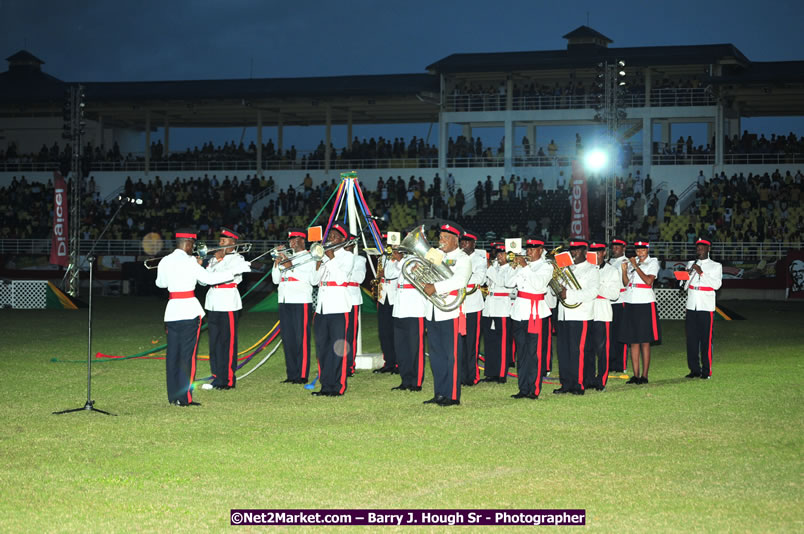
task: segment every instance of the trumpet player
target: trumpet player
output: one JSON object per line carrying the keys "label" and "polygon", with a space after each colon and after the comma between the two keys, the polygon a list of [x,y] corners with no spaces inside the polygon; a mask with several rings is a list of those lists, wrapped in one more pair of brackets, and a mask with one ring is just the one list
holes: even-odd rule
{"label": "trumpet player", "polygon": [[548,321],[551,311],[545,301],[545,295],[553,275],[553,268],[542,256],[544,243],[541,239],[533,238],[525,240],[524,245],[526,256],[515,256],[514,260],[516,268],[509,269],[505,286],[516,287],[517,293],[511,311],[511,316],[517,354],[516,359],[518,378],[518,392],[511,397],[518,399],[524,398],[537,399],[541,393],[542,379],[542,336],[547,335]]}
{"label": "trumpet player", "polygon": [[[358,324],[360,316],[360,307],[362,306],[363,300],[361,285],[366,276],[366,266],[367,258],[362,255],[354,253],[356,240],[353,243],[345,247],[345,250],[353,256],[353,266],[349,277],[347,290],[351,307],[348,320],[348,330],[347,337],[349,353],[348,354],[348,368],[347,373],[349,377],[353,376],[355,372],[356,342],[357,338]],[[350,239],[354,239],[355,235],[349,235]]]}
{"label": "trumpet player", "polygon": [[603,242],[595,242],[590,245],[590,251],[596,255],[596,264],[599,270],[599,291],[593,305],[594,315],[591,325],[591,340],[592,346],[591,357],[585,360],[584,371],[584,387],[603,391],[606,387],[609,371],[609,364],[611,359],[612,339],[612,301],[618,300],[620,296],[620,290],[623,286],[620,271],[605,261],[607,245]]}
{"label": "trumpet player", "polygon": [[197,235],[194,231],[181,230],[175,233],[176,249],[160,261],[157,268],[156,287],[169,289],[169,300],[165,310],[164,319],[167,335],[166,378],[169,404],[181,406],[197,406],[201,404],[192,400],[192,392],[195,376],[197,347],[204,310],[195,296],[195,286],[199,281],[210,285],[230,282],[234,279],[231,272],[213,272],[205,270],[200,264],[201,259],[191,256]]}
{"label": "trumpet player", "polygon": [[[434,397],[424,403],[434,403],[442,406],[459,405],[461,389],[461,363],[463,356],[463,347],[459,337],[466,334],[466,328],[464,311],[460,308],[452,311],[442,311],[428,301],[426,316],[426,325],[430,351],[430,361],[434,384]],[[439,247],[444,254],[444,262],[452,271],[452,276],[444,280],[423,285],[426,295],[441,294],[458,295],[460,289],[465,289],[473,272],[470,259],[459,247],[459,239],[462,229],[454,224],[448,223],[440,226]]]}
{"label": "trumpet player", "polygon": [[690,373],[685,377],[690,378],[698,377],[707,380],[711,377],[714,314],[716,307],[716,291],[722,286],[722,265],[709,257],[711,242],[700,238],[696,241],[696,259],[687,266],[691,277],[682,286],[688,290],[686,305],[685,329],[687,341],[687,356]]}
{"label": "trumpet player", "polygon": [[309,379],[312,314],[312,294],[315,265],[309,261],[295,260],[300,254],[303,259],[306,248],[306,232],[304,228],[293,227],[288,229],[288,251],[279,253],[275,259],[272,274],[273,283],[278,287],[278,303],[281,339],[285,356],[286,378],[282,383],[306,384]]}
{"label": "trumpet player", "polygon": [[585,390],[583,376],[585,359],[592,354],[589,328],[594,316],[594,303],[599,291],[599,273],[597,267],[586,261],[588,242],[584,240],[571,241],[569,249],[573,262],[568,268],[576,279],[580,288],[572,288],[562,287],[559,297],[558,312],[558,348],[559,368],[561,387],[555,390],[554,393],[570,393],[583,396]]}
{"label": "trumpet player", "polygon": [[466,334],[458,340],[464,344],[464,355],[461,376],[462,385],[473,386],[479,381],[479,371],[478,358],[481,329],[480,325],[481,315],[484,305],[483,293],[479,290],[485,281],[486,276],[487,264],[485,253],[476,254],[475,249],[477,237],[475,233],[464,230],[460,237],[459,242],[460,249],[469,256],[472,269],[472,273],[467,286],[467,295],[462,306],[466,319]]}
{"label": "trumpet player", "polygon": [[311,393],[315,396],[341,396],[346,392],[347,386],[348,346],[349,342],[347,333],[348,317],[351,307],[347,290],[349,277],[354,264],[353,255],[342,248],[335,248],[331,246],[343,244],[350,234],[339,224],[333,224],[327,237],[328,247],[323,258],[316,263],[316,270],[313,276],[313,283],[319,286],[314,325],[315,340],[319,367],[321,390]]}
{"label": "trumpet player", "polygon": [[[378,258],[378,277],[376,286],[378,334],[384,361],[382,368],[374,369],[374,373],[391,373],[398,372],[398,361],[395,350],[395,345],[393,315],[397,292],[397,282],[400,274],[399,261],[401,257],[396,251],[392,251],[390,256],[383,254]],[[382,239],[387,240],[387,233],[382,233]],[[390,245],[386,245],[387,250],[391,249]]]}
{"label": "trumpet player", "polygon": [[[619,331],[623,324],[625,304],[624,297],[627,287],[623,285],[620,290],[620,296],[615,300],[611,300],[612,312],[611,330],[612,338],[611,357],[609,363],[610,372],[615,372],[624,373],[627,369],[627,360],[628,346],[620,341]],[[614,237],[611,242],[610,247],[610,258],[608,262],[619,274],[621,271],[621,264],[628,261],[625,255],[626,241],[618,237]]]}
{"label": "trumpet player", "polygon": [[207,293],[204,307],[207,312],[210,358],[209,362],[213,379],[212,383],[202,385],[202,389],[213,389],[221,390],[232,389],[236,386],[237,348],[237,326],[242,306],[241,298],[237,287],[242,280],[242,273],[250,271],[250,265],[234,248],[241,236],[231,229],[222,226],[219,244],[222,248],[216,251],[206,268],[209,272],[230,272],[233,276],[233,282],[213,285]]}
{"label": "trumpet player", "polygon": [[648,384],[651,343],[661,341],[660,325],[653,286],[659,271],[659,261],[649,256],[649,243],[646,239],[634,242],[635,256],[622,263],[621,271],[623,283],[628,288],[624,295],[625,307],[623,326],[619,332],[621,341],[630,345],[633,376],[626,382],[630,384]]}
{"label": "trumpet player", "polygon": [[494,261],[489,263],[486,273],[486,284],[488,288],[488,294],[484,304],[482,315],[485,356],[484,382],[506,383],[507,375],[507,362],[513,346],[513,336],[510,316],[511,310],[510,288],[505,286],[505,281],[511,268],[507,261],[505,247],[498,243],[493,243]]}

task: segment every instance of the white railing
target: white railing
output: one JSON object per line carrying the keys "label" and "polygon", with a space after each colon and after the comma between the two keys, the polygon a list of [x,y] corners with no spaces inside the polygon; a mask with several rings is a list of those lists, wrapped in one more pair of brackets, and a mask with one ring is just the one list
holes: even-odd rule
{"label": "white railing", "polygon": [[[802,250],[804,243],[799,242],[765,242],[761,243],[743,242],[712,242],[712,256],[724,260],[761,259],[782,259],[790,250]],[[0,255],[47,255],[50,250],[50,239],[0,239]],[[142,240],[101,240],[94,251],[99,255],[115,255],[148,256],[142,248]],[[660,258],[691,258],[695,252],[695,243],[654,241],[651,245],[651,255]],[[259,254],[285,242],[273,240],[246,240],[252,244],[251,254]],[[172,240],[164,240],[162,251],[158,255],[169,253],[174,247]],[[81,254],[88,253],[92,245],[91,240],[81,240]],[[480,240],[477,247],[481,249],[487,248],[489,242]],[[567,243],[560,242],[550,242],[545,245],[551,248]],[[471,207],[467,197],[467,203],[464,207],[465,212],[474,207],[473,198]],[[215,246],[210,240],[210,246]]]}
{"label": "white railing", "polygon": [[[520,95],[512,97],[512,106],[514,110],[590,109],[599,104],[599,97],[594,92],[581,95]],[[716,100],[708,88],[667,88],[651,90],[650,103],[652,107],[684,106],[706,106],[715,104]],[[446,111],[467,112],[502,111],[506,109],[506,96],[495,93],[477,93],[473,94],[455,94],[446,96]],[[621,97],[622,107],[646,107],[645,92],[628,92]]]}
{"label": "white railing", "polygon": [[[774,165],[797,164],[804,164],[804,154],[724,154],[724,165]],[[715,156],[712,152],[705,154],[653,154],[652,159],[652,165],[715,165]]]}
{"label": "white railing", "polygon": [[0,162],[0,172],[44,172],[57,170],[61,167],[59,162]]}

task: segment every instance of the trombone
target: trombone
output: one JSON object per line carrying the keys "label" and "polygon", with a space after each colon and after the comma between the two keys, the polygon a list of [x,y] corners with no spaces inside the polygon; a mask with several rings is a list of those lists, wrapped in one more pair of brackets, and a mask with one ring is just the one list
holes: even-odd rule
{"label": "trombone", "polygon": [[328,251],[332,251],[355,244],[359,240],[356,238],[352,238],[336,244],[323,245],[319,242],[313,243],[308,251],[299,252],[292,256],[293,259],[300,258],[296,263],[291,263],[291,267],[285,267],[281,264],[279,268],[281,272],[312,262],[316,262],[321,261]]}
{"label": "trombone", "polygon": [[[252,243],[240,243],[233,245],[210,248],[204,243],[195,246],[194,255],[204,260],[210,253],[214,254],[217,250],[234,249],[233,253],[245,253],[250,251],[252,247]],[[156,269],[158,266],[158,262],[167,255],[157,257],[149,258],[143,261],[145,268],[149,270]]]}

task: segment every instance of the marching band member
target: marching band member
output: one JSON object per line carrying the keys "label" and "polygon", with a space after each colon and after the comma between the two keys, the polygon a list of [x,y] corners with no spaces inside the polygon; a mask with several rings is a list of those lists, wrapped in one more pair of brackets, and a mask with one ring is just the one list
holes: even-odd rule
{"label": "marching band member", "polygon": [[[611,331],[611,336],[612,342],[609,365],[610,372],[626,372],[627,368],[627,355],[628,349],[627,345],[619,341],[619,329],[623,322],[623,317],[625,305],[624,297],[627,287],[622,286],[620,290],[620,294],[617,299],[611,301],[612,312]],[[622,269],[621,264],[628,261],[625,255],[625,250],[627,243],[622,239],[614,237],[611,242],[611,256],[607,262],[620,273]]]}
{"label": "marching band member", "polygon": [[[421,391],[424,377],[424,368],[425,328],[424,319],[428,309],[428,301],[418,290],[401,275],[401,269],[397,267],[398,274],[394,282],[397,286],[396,297],[393,308],[393,334],[394,348],[398,364],[401,384],[391,389],[398,390]],[[401,264],[403,257],[399,251],[395,250],[392,257],[397,266]]]}
{"label": "marching band member", "polygon": [[685,329],[687,340],[687,359],[690,372],[686,377],[707,379],[711,378],[714,314],[716,306],[716,291],[722,286],[722,265],[708,257],[712,242],[699,238],[696,242],[696,260],[688,262],[687,268],[690,273],[690,278],[683,283],[683,288],[688,290],[686,308]]}
{"label": "marching band member", "polygon": [[164,318],[167,334],[166,375],[168,399],[170,404],[181,406],[197,406],[201,404],[192,400],[192,388],[195,377],[197,348],[202,318],[204,311],[194,293],[196,284],[200,281],[210,285],[225,283],[234,280],[231,272],[210,272],[201,267],[199,259],[192,256],[193,248],[197,236],[195,232],[184,230],[175,233],[176,249],[159,262],[157,270],[156,287],[167,288],[170,293],[170,299],[165,309]]}
{"label": "marching band member", "polygon": [[306,251],[306,232],[304,228],[288,228],[288,244],[292,255],[280,253],[273,263],[272,278],[273,282],[278,288],[278,303],[281,339],[285,356],[286,378],[282,383],[306,384],[309,378],[312,314],[312,301],[313,278],[315,274],[315,263],[305,260],[307,255],[302,253]]}
{"label": "marching band member", "polygon": [[[314,324],[314,331],[319,367],[321,390],[311,393],[316,396],[342,396],[347,388],[348,344],[347,325],[351,306],[347,290],[349,277],[354,264],[354,255],[342,248],[326,250],[324,258],[316,264],[316,271],[313,277],[313,283],[319,285]],[[327,242],[329,246],[342,244],[350,234],[340,224],[334,224],[330,229]]]}
{"label": "marching band member", "polygon": [[[545,294],[545,302],[552,313],[547,316],[547,325],[546,332],[541,337],[542,364],[541,373],[543,377],[549,376],[552,370],[552,344],[553,332],[556,325],[558,299],[552,291],[548,290]],[[546,256],[547,252],[543,250],[542,257]]]}
{"label": "marching band member", "polygon": [[[378,279],[377,296],[377,310],[378,332],[384,363],[382,367],[373,371],[375,373],[391,373],[398,372],[398,362],[395,350],[393,313],[397,291],[397,281],[400,275],[399,264],[399,254],[390,256],[382,255],[378,258],[378,263],[382,268],[382,277]],[[383,233],[382,238],[387,240],[387,234]]]}
{"label": "marching band member", "polygon": [[202,389],[215,389],[220,390],[236,388],[237,348],[237,325],[242,307],[242,302],[237,286],[242,280],[242,273],[250,271],[250,265],[234,248],[240,235],[228,228],[222,227],[219,245],[228,248],[216,251],[215,256],[209,262],[206,269],[211,272],[227,272],[233,274],[233,282],[213,285],[207,293],[204,306],[207,313],[211,372],[214,378],[211,384],[203,384]]}
{"label": "marching band member", "polygon": [[507,378],[507,363],[512,345],[513,334],[510,316],[512,304],[510,297],[510,288],[506,287],[505,281],[511,269],[507,262],[504,246],[495,246],[493,250],[495,258],[494,263],[490,262],[486,272],[486,284],[488,288],[488,293],[482,314],[485,355],[484,382],[492,382],[505,383]]}
{"label": "marching band member", "polygon": [[584,388],[592,387],[599,391],[603,391],[607,383],[612,344],[612,301],[619,299],[622,286],[621,270],[614,267],[605,261],[606,247],[605,242],[595,242],[590,245],[589,249],[596,254],[596,264],[599,269],[599,286],[598,295],[593,304],[593,319],[591,323],[591,357],[585,361],[584,370]]}
{"label": "marching band member", "polygon": [[[660,325],[653,286],[659,271],[659,263],[656,258],[648,257],[649,241],[640,239],[634,245],[636,256],[623,263],[621,269],[623,282],[627,287],[624,298],[626,304],[624,314],[623,327],[619,329],[619,335],[622,342],[630,344],[633,375],[626,383],[632,384],[647,384],[650,359],[650,343],[661,340]],[[641,353],[641,373],[640,370],[640,351]]]}
{"label": "marching band member", "polygon": [[551,265],[545,261],[542,253],[544,243],[540,238],[527,239],[524,245],[526,256],[516,256],[515,263],[508,272],[505,286],[516,287],[517,293],[511,310],[511,314],[517,354],[518,392],[511,397],[537,399],[541,392],[542,380],[542,346],[541,337],[547,333],[548,323],[547,318],[552,314],[544,299],[553,270]]}
{"label": "marching band member", "polygon": [[485,282],[487,265],[485,253],[475,254],[475,248],[477,237],[474,233],[465,230],[461,235],[459,241],[460,249],[469,256],[472,268],[472,273],[467,286],[467,292],[474,290],[474,293],[467,295],[463,303],[462,308],[466,318],[466,334],[458,340],[464,344],[464,355],[461,376],[462,385],[473,386],[479,381],[479,374],[478,355],[481,330],[480,326],[481,312],[484,306],[484,300],[480,287]]}
{"label": "marching band member", "polygon": [[[424,403],[435,403],[441,406],[460,405],[461,382],[460,376],[463,353],[460,336],[466,332],[465,317],[462,310],[458,309],[447,312],[437,309],[429,300],[426,315],[426,325],[430,351],[430,361],[434,384],[434,397]],[[470,259],[459,247],[459,238],[462,230],[456,225],[448,223],[440,226],[439,247],[444,254],[444,262],[453,272],[451,278],[433,283],[427,283],[424,287],[425,292],[429,297],[436,293],[441,294],[457,295],[459,289],[466,288],[473,271]]]}
{"label": "marching band member", "polygon": [[[362,255],[354,253],[355,247],[354,243],[344,248],[348,252],[353,255],[353,267],[349,276],[347,293],[351,307],[349,315],[347,340],[348,342],[348,368],[347,373],[349,377],[353,376],[355,371],[355,360],[357,347],[356,343],[358,330],[359,312],[363,302],[363,296],[361,285],[366,276],[366,266],[367,258]],[[350,239],[354,239],[357,236],[349,235]]]}
{"label": "marching band member", "polygon": [[[579,239],[570,243],[569,249],[574,264],[568,267],[580,286],[580,289],[562,287],[558,309],[558,352],[561,387],[553,391],[558,394],[567,393],[583,395],[585,391],[583,381],[584,363],[587,357],[591,355],[589,333],[589,323],[594,319],[594,302],[599,292],[599,273],[597,267],[586,261],[588,242]],[[563,304],[569,305],[580,304],[574,308],[569,308]]]}

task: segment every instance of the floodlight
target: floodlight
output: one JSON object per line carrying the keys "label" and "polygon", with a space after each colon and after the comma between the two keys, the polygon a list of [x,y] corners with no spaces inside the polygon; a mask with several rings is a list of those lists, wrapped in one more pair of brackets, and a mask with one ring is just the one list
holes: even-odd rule
{"label": "floodlight", "polygon": [[608,154],[602,149],[597,148],[589,151],[584,158],[584,164],[587,170],[593,172],[597,172],[603,169],[608,164]]}

